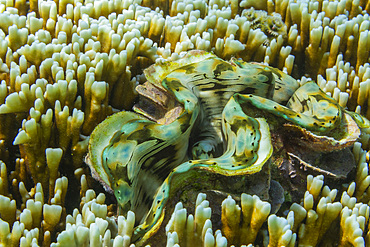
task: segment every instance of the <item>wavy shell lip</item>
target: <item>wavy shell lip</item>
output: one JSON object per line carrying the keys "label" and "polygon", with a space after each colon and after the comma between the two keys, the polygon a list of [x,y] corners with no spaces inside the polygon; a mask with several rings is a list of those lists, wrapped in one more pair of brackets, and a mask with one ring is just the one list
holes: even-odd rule
{"label": "wavy shell lip", "polygon": [[134,105],[133,110],[138,113],[157,123],[166,125],[171,123],[177,119],[183,112],[184,110],[183,106],[176,101],[175,97],[162,87],[156,85],[146,81],[143,85],[137,85],[136,90],[140,96],[139,103]]}
{"label": "wavy shell lip", "polygon": [[214,54],[201,50],[192,50],[187,52],[187,53],[184,57],[180,59],[175,61],[171,61],[159,62],[150,66],[146,69],[144,71],[145,76],[148,81],[161,87],[162,80],[171,72],[177,69],[185,66],[191,64],[198,63],[204,60],[211,58],[218,58]]}
{"label": "wavy shell lip", "polygon": [[291,132],[290,136],[293,142],[297,142],[302,145],[312,150],[319,150],[323,152],[330,152],[335,150],[339,150],[352,145],[359,137],[361,133],[360,129],[356,123],[350,115],[346,113],[343,113],[343,117],[342,124],[335,129],[340,129],[340,139],[338,140],[333,137],[322,135],[318,135],[306,129],[288,123],[284,124],[284,128]]}
{"label": "wavy shell lip", "polygon": [[159,62],[148,67],[144,72],[147,82],[136,87],[136,90],[140,96],[139,103],[134,106],[133,110],[138,113],[157,123],[166,125],[176,120],[184,111],[184,109],[182,105],[178,103],[174,96],[165,89],[161,84],[168,74],[177,69],[190,64],[195,64],[210,58],[217,58],[214,54],[199,50],[191,50],[183,58],[175,61],[171,61]]}
{"label": "wavy shell lip", "polygon": [[104,174],[102,174],[102,171],[98,169],[100,171],[98,172],[97,170],[93,164],[93,163],[90,157],[90,156],[89,152],[85,157],[84,161],[90,168],[92,177],[96,180],[103,186],[104,190],[111,194],[115,193],[114,192],[110,185],[109,180],[104,171]]}

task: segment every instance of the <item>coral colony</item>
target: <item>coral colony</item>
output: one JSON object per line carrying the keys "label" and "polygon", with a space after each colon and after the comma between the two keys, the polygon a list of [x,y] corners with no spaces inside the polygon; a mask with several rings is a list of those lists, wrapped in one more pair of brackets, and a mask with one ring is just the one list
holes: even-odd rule
{"label": "coral colony", "polygon": [[171,1],[141,0],[59,0],[52,1],[0,0],[0,245],[7,246],[295,246],[370,246],[369,220],[370,184],[369,166],[370,112],[370,33],[370,1],[360,0],[317,1],[289,0],[175,0]]}

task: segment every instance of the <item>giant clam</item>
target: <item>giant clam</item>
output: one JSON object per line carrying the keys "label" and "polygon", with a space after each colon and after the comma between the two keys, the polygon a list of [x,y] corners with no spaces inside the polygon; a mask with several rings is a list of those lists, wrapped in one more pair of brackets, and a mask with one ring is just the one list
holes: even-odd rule
{"label": "giant clam", "polygon": [[[338,105],[335,100],[328,96],[313,81],[301,85],[293,78],[275,68],[255,63],[249,63],[233,58],[227,62],[210,53],[202,51],[191,51],[178,61],[159,62],[144,70],[147,82],[137,87],[140,99],[134,108],[135,112],[123,111],[112,115],[98,125],[91,135],[89,145],[89,153],[86,159],[95,177],[109,190],[113,191],[123,212],[134,211],[138,219],[134,239],[143,242],[157,231],[165,217],[165,209],[171,202],[202,191],[212,190],[227,194],[245,192],[259,195],[262,199],[270,200],[268,192],[270,188],[271,174],[275,180],[285,179],[283,172],[296,173],[300,170],[293,167],[297,161],[305,172],[321,173],[337,179],[346,179],[354,167],[353,158],[346,148],[352,145],[360,135],[360,129],[370,126],[367,119],[355,113],[347,111]],[[294,180],[281,185],[288,191],[295,184]],[[313,159],[326,162],[324,167],[318,167]],[[345,156],[350,156],[344,161],[339,160]]]}

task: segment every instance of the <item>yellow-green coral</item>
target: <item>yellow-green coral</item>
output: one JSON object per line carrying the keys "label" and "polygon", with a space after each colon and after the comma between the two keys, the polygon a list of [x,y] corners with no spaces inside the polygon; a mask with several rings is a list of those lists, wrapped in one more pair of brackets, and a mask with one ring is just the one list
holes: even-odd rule
{"label": "yellow-green coral", "polygon": [[[337,100],[341,106],[370,117],[369,94],[369,42],[365,42],[368,36],[370,1],[302,1],[240,0],[188,1],[182,0],[166,1],[132,0],[70,1],[0,0],[0,7],[0,152],[0,158],[9,166],[2,165],[0,185],[1,201],[11,209],[1,214],[1,241],[14,241],[15,245],[37,243],[47,245],[56,239],[54,233],[41,234],[41,230],[26,230],[19,223],[19,218],[15,211],[26,207],[26,201],[30,198],[41,202],[41,193],[45,194],[42,202],[51,201],[55,194],[59,193],[63,202],[64,191],[56,193],[52,192],[54,176],[68,175],[68,179],[73,185],[75,168],[84,167],[82,159],[87,147],[87,137],[95,125],[117,109],[129,109],[135,97],[134,87],[142,81],[141,70],[158,59],[178,59],[183,51],[201,49],[213,52],[223,58],[238,56],[247,61],[260,61],[281,69],[298,78],[305,75],[300,81],[315,80],[320,88]],[[358,164],[354,194],[344,197],[343,207],[361,202],[369,203],[368,155],[369,137],[368,130],[362,130],[361,143],[354,144],[354,155]],[[251,29],[251,23],[241,16],[242,11],[251,7],[272,14],[279,13],[288,29],[287,37],[279,36],[266,46],[264,32]],[[348,218],[354,232],[359,226],[366,243],[370,240],[360,217],[351,212],[341,215],[343,222]],[[49,163],[45,150],[62,149],[61,163]],[[341,245],[354,242],[341,233]],[[43,192],[38,185],[29,196],[29,192],[38,182],[42,182]],[[28,210],[21,217],[29,223]],[[80,169],[78,173],[85,173],[90,184],[89,173]],[[123,237],[116,244],[130,240]],[[348,233],[352,229],[343,229],[343,233]],[[294,223],[292,229],[300,227]],[[55,229],[58,233],[63,229]]]}

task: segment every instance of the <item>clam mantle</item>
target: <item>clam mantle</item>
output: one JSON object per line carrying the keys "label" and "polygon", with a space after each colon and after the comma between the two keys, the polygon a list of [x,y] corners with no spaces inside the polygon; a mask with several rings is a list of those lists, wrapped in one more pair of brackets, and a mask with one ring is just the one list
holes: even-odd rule
{"label": "clam mantle", "polygon": [[[300,138],[289,138],[289,142],[305,146],[308,150],[325,153],[341,151],[355,142],[361,133],[360,129],[370,127],[369,121],[357,114],[344,109],[333,99],[325,94],[314,81],[300,85],[296,80],[277,69],[257,63],[249,63],[233,58],[227,62],[210,53],[195,50],[189,52],[182,58],[176,61],[159,62],[144,70],[147,82],[137,87],[140,99],[134,108],[135,112],[123,111],[109,117],[97,126],[91,135],[89,143],[89,153],[86,159],[95,177],[109,190],[113,191],[123,212],[134,211],[138,220],[134,239],[143,241],[154,234],[163,221],[166,206],[175,196],[190,191],[215,190],[227,193],[255,193],[268,200],[268,190],[270,186],[270,169],[269,161],[277,144],[272,142],[272,137],[290,135]],[[248,190],[248,183],[259,181],[265,182],[265,188],[257,192]],[[287,151],[278,155],[286,158],[290,156],[305,162],[298,154],[292,154]]]}

